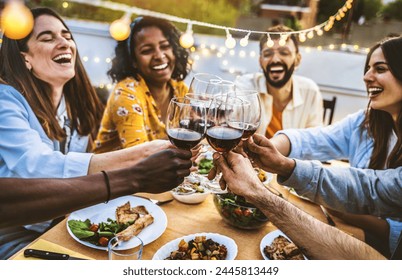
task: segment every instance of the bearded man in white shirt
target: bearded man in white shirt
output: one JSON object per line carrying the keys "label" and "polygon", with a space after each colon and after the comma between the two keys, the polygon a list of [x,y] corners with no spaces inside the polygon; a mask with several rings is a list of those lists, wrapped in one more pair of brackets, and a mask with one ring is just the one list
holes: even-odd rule
{"label": "bearded man in white shirt", "polygon": [[236,79],[236,87],[240,89],[253,89],[259,91],[262,104],[262,114],[260,126],[257,132],[270,138],[279,130],[290,128],[305,128],[323,125],[323,103],[320,91],[316,83],[310,79],[292,74],[301,61],[301,55],[299,51],[297,38],[294,34],[290,34],[293,30],[282,25],[278,25],[267,30],[270,35],[269,37],[265,33],[260,40],[260,53],[259,62],[263,72],[247,74]]}

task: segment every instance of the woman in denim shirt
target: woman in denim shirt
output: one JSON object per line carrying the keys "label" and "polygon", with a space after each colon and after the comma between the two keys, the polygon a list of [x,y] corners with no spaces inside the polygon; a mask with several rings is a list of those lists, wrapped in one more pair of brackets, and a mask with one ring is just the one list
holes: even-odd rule
{"label": "woman in denim shirt", "polygon": [[[303,159],[313,159],[323,161],[334,159],[348,159],[352,167],[378,169],[396,168],[402,165],[402,58],[401,51],[402,45],[402,37],[388,38],[375,45],[368,54],[366,62],[364,79],[370,99],[367,110],[362,110],[331,126],[299,130],[293,129],[278,132],[276,136],[272,138],[272,142],[281,153],[292,158]],[[371,234],[380,239],[379,246],[385,247],[382,253],[389,254],[385,245],[388,241],[391,253],[402,229],[402,223],[395,219],[380,219],[376,217],[341,214],[342,218],[364,228],[369,235]],[[303,195],[305,191],[298,189],[299,194]]]}
{"label": "woman in denim shirt", "polygon": [[[172,146],[168,141],[156,140],[129,149],[96,155],[86,152],[91,149],[91,138],[95,137],[102,115],[102,106],[90,82],[82,64],[72,35],[67,26],[58,14],[47,8],[32,9],[34,20],[34,28],[28,36],[19,40],[13,40],[4,35],[0,52],[0,77],[5,81],[0,83],[0,177],[8,177],[41,178],[48,177],[61,178],[81,176],[107,170],[130,166],[135,164],[147,156]],[[23,244],[31,241],[51,226],[52,220],[41,224],[28,225],[23,228],[10,229],[6,232],[0,232],[0,259],[3,253],[9,253]]]}

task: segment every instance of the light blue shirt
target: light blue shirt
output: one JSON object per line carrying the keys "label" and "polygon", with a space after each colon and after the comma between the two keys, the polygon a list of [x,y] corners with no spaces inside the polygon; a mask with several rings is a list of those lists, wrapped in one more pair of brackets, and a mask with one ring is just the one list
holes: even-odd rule
{"label": "light blue shirt", "polygon": [[[291,150],[289,157],[299,159],[325,161],[335,159],[348,159],[352,168],[329,168],[317,167],[318,162],[308,167],[301,161],[296,161],[296,167],[293,174],[288,180],[280,183],[293,187],[298,194],[308,197],[315,202],[329,207],[339,211],[354,213],[377,215],[383,217],[394,217],[398,219],[386,219],[390,227],[390,234],[389,239],[391,254],[395,248],[402,229],[402,222],[399,221],[402,216],[402,172],[401,168],[381,171],[363,170],[368,167],[373,148],[373,139],[369,137],[366,129],[361,130],[360,126],[364,119],[365,111],[361,110],[356,113],[350,115],[341,121],[329,126],[304,129],[291,129],[277,132],[277,134],[285,134],[291,142]],[[381,178],[376,174],[383,174],[388,178]],[[370,183],[371,189],[365,189]]]}
{"label": "light blue shirt", "polygon": [[368,136],[366,129],[361,130],[360,126],[364,119],[365,115],[365,111],[361,110],[356,113],[350,115],[340,121],[329,126],[304,129],[288,129],[277,132],[277,134],[285,134],[289,139],[291,143],[291,151],[288,157],[300,159],[326,161],[336,159],[348,159],[351,166],[361,168],[367,168],[369,164],[370,159],[373,149],[373,139]]}
{"label": "light blue shirt", "polygon": [[[12,87],[0,84],[0,177],[43,178],[62,178],[75,177],[87,175],[92,154],[85,152],[88,145],[88,136],[82,136],[78,135],[77,131],[73,131],[69,146],[69,152],[65,155],[56,149],[60,146],[58,141],[53,141],[49,139],[27,101],[19,92]],[[25,226],[26,228],[40,232],[44,231],[50,226],[51,221]]]}
{"label": "light blue shirt", "polygon": [[65,155],[59,151],[55,150],[55,144],[46,134],[39,122],[33,111],[24,97],[12,87],[5,85],[0,85],[0,177],[45,178],[55,177],[56,178],[64,178],[82,176],[87,175],[88,169],[92,154],[85,153],[88,143],[88,137],[79,135],[74,130],[70,145],[70,151]]}

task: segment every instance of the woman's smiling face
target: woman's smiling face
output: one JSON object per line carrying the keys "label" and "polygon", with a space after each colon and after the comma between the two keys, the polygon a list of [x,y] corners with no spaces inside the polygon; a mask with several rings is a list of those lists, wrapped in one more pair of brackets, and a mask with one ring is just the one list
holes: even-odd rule
{"label": "woman's smiling face", "polygon": [[377,48],[371,55],[366,72],[364,76],[364,80],[371,103],[370,104],[371,108],[388,112],[396,119],[402,107],[402,82],[395,78],[391,72],[382,50],[381,48]]}
{"label": "woman's smiling face", "polygon": [[50,84],[51,86],[56,87],[62,86],[72,78],[75,76],[76,45],[72,38],[70,31],[66,28],[60,20],[50,15],[40,15],[35,21],[33,32],[27,43],[28,47],[28,52],[22,52],[27,66],[37,78]]}
{"label": "woman's smiling face", "polygon": [[146,81],[158,84],[162,83],[166,83],[171,79],[174,69],[176,61],[172,46],[159,28],[155,26],[149,26],[144,28],[135,34],[135,43],[134,54],[136,58],[136,65],[133,65],[138,68],[141,74]]}

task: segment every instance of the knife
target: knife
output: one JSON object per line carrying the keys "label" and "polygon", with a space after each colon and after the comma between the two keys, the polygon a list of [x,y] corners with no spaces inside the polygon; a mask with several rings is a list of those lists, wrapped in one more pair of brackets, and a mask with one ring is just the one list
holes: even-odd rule
{"label": "knife", "polygon": [[24,252],[24,256],[27,257],[32,257],[49,260],[87,260],[82,258],[73,257],[67,254],[58,253],[54,252],[40,250],[34,249],[26,249]]}
{"label": "knife", "polygon": [[335,222],[333,220],[330,216],[326,209],[321,205],[320,206],[320,207],[326,218],[329,225],[334,226],[336,226]]}

